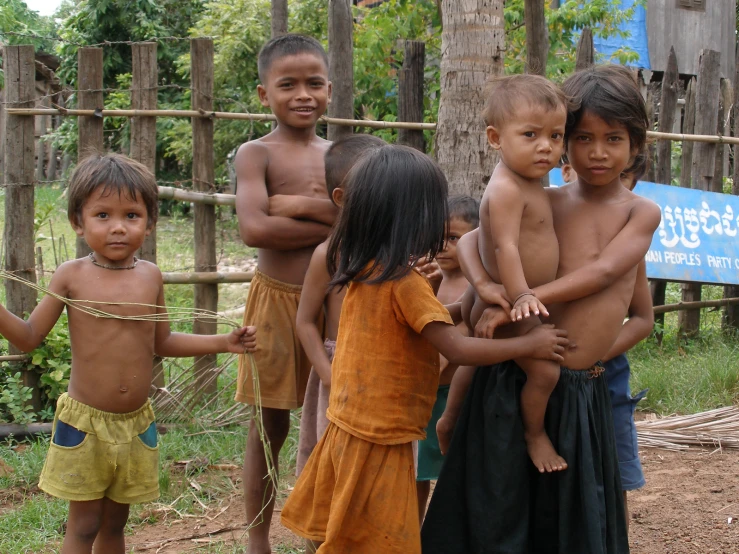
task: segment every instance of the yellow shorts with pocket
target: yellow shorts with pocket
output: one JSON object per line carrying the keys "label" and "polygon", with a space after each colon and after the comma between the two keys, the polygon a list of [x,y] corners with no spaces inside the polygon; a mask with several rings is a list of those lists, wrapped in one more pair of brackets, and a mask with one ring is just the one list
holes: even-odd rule
{"label": "yellow shorts with pocket", "polygon": [[122,414],[105,412],[91,407],[73,399],[65,393],[58,399],[49,451],[40,477],[39,488],[53,496],[72,501],[84,501],[97,500],[105,497],[122,504],[129,504],[150,501],[159,497],[159,451],[154,413],[149,401],[136,411]]}
{"label": "yellow shorts with pocket", "polygon": [[[311,368],[311,364],[302,347],[296,332],[296,317],[302,286],[281,282],[257,271],[251,283],[247,300],[244,317],[244,325],[256,325],[258,332],[257,347],[253,357],[258,373],[261,402],[263,407],[279,409],[295,409],[302,406]],[[240,356],[237,386],[235,401],[255,405],[255,399],[250,362],[246,356]]]}

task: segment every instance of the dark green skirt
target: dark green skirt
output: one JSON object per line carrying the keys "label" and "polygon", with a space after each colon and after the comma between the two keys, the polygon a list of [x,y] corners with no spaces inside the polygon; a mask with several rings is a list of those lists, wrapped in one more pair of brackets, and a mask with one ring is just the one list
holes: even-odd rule
{"label": "dark green skirt", "polygon": [[605,379],[590,372],[562,369],[560,379],[547,405],[545,428],[557,451],[569,463],[566,471],[540,475],[528,457],[520,413],[520,395],[526,376],[513,361],[478,368],[466,399],[422,529],[423,554],[526,554],[530,553],[577,554],[620,554],[629,552],[628,540],[609,396]]}

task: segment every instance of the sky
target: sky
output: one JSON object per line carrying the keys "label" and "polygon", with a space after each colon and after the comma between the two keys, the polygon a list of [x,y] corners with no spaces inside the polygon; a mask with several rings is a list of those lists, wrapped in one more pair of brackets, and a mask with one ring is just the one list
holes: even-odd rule
{"label": "sky", "polygon": [[24,0],[29,9],[35,11],[39,12],[40,15],[44,16],[53,15],[53,14],[59,6],[63,0]]}

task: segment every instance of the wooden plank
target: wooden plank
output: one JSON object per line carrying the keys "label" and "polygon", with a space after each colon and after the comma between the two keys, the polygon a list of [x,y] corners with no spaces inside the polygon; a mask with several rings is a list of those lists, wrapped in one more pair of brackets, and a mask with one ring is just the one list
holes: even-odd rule
{"label": "wooden plank", "polygon": [[[720,53],[713,50],[702,50],[700,58],[695,105],[695,133],[706,134],[714,132],[717,128],[720,82]],[[715,159],[716,145],[708,143],[695,143],[691,167],[691,188],[707,191],[711,191],[715,170]],[[688,337],[693,337],[697,335],[700,327],[700,311],[680,311],[678,315],[678,331],[681,336]],[[701,300],[701,284],[683,284],[682,289],[682,302],[695,302]]]}
{"label": "wooden plank", "polygon": [[[399,75],[398,104],[398,118],[404,121],[423,121],[424,97],[423,91],[424,81],[425,49],[425,42],[404,40],[404,59]],[[417,149],[422,152],[426,151],[423,130],[399,130],[397,142]]]}
{"label": "wooden plank", "polygon": [[585,27],[578,42],[576,53],[576,65],[575,70],[578,71],[582,70],[594,65],[594,48],[592,31],[589,27]]}
{"label": "wooden plank", "polygon": [[[209,111],[213,109],[214,65],[214,49],[213,40],[209,38],[191,39],[191,109]],[[193,182],[196,191],[214,193],[214,121],[208,118],[192,118]],[[212,272],[216,270],[216,218],[215,205],[194,204],[194,232],[195,266],[197,272]],[[194,298],[195,308],[217,312],[218,288],[216,284],[196,284]],[[206,394],[213,394],[217,389],[216,379],[211,380],[206,370],[217,366],[217,355],[209,355],[196,358],[194,370],[197,375],[201,375],[202,391]],[[202,321],[195,319],[192,332],[200,334],[217,334],[217,325],[215,321]]]}
{"label": "wooden plank", "polygon": [[286,34],[288,31],[288,0],[271,0],[271,38]]}
{"label": "wooden plank", "polygon": [[[4,182],[13,184],[5,189],[4,254],[4,269],[32,282],[36,282],[34,239],[34,181],[35,177],[34,154],[34,118],[30,116],[5,115],[3,135],[5,139]],[[5,88],[5,100],[10,107],[32,107],[35,99],[35,58],[34,47],[29,45],[13,46],[5,45],[3,53]],[[6,308],[20,318],[34,310],[38,296],[34,290],[17,281],[5,280]],[[37,374],[32,371],[22,371],[22,377],[24,386],[31,387],[33,394],[31,402],[36,412],[41,408]],[[9,345],[9,353],[13,355],[22,354],[13,345]]]}
{"label": "wooden plank", "polygon": [[[662,85],[658,127],[660,132],[669,132],[673,130],[678,97],[679,77],[677,58],[673,47],[670,52],[670,56],[667,69],[663,77]],[[671,166],[672,162],[672,141],[662,141],[657,145],[656,182],[664,184],[671,184],[672,176]],[[654,306],[664,305],[667,284],[666,280],[653,280],[650,284]],[[656,314],[655,322],[660,330],[664,327],[664,314]],[[661,331],[657,335],[657,342],[661,344],[663,335]]]}
{"label": "wooden plank", "polygon": [[[81,110],[102,110],[104,106],[103,91],[103,49],[96,47],[83,47],[78,50],[78,105]],[[103,120],[102,116],[91,115],[78,118],[78,160],[83,160],[86,156],[104,151],[103,126]],[[80,258],[89,254],[91,250],[82,237],[76,237],[76,257]]]}
{"label": "wooden plank", "polygon": [[[739,137],[739,40],[736,41],[736,57],[734,81],[733,118],[734,137]],[[739,331],[739,305],[735,305],[726,306],[722,320],[722,325],[724,329],[735,332]],[[739,195],[739,146],[735,146],[733,160],[733,173],[732,194]],[[734,285],[724,287],[724,298],[739,297],[739,286]]]}
{"label": "wooden plank", "polygon": [[[332,84],[332,97],[328,109],[328,116],[335,118],[352,119],[354,114],[353,73],[353,22],[350,0],[329,0],[329,12],[328,35],[329,47],[328,51],[329,63],[329,79]],[[335,141],[353,133],[352,127],[329,126],[327,134],[328,140]]]}
{"label": "wooden plank", "polygon": [[524,7],[524,15],[526,35],[526,73],[545,76],[549,49],[549,41],[547,23],[545,17],[545,3],[541,0],[525,0]]}
{"label": "wooden plank", "polygon": [[[157,83],[158,79],[157,56],[157,44],[153,42],[132,44],[132,70],[131,103],[132,108],[136,110],[157,109]],[[131,133],[130,156],[144,165],[155,175],[156,169],[156,117],[134,117],[131,121]],[[156,251],[156,226],[145,240],[140,252],[141,258],[156,264],[157,260]]]}

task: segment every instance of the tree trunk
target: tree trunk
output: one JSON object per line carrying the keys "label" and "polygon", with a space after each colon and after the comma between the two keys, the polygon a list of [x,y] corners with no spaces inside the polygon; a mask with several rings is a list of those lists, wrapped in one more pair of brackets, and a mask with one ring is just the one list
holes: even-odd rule
{"label": "tree trunk", "polygon": [[503,0],[470,0],[463,2],[456,0],[442,0],[442,51],[440,84],[441,90],[435,146],[436,159],[450,182],[450,192],[465,194],[480,198],[494,168],[497,158],[487,143],[484,123],[480,115],[484,107],[486,83],[490,77],[504,74],[505,37],[503,13]]}
{"label": "tree trunk", "polygon": [[[329,51],[329,78],[332,83],[332,100],[328,107],[328,113],[329,117],[352,119],[354,115],[353,74],[353,20],[351,10],[351,2],[347,0],[329,0],[329,22],[328,29]],[[328,129],[327,138],[333,142],[352,134],[354,128],[347,126],[330,125]]]}
{"label": "tree trunk", "polygon": [[525,0],[524,12],[525,16],[526,42],[526,72],[530,74],[535,74],[545,76],[549,47],[548,31],[545,16],[545,3],[541,0]]}
{"label": "tree trunk", "polygon": [[288,0],[271,0],[271,38],[286,34],[288,31]]}

